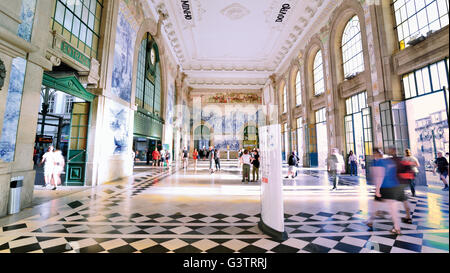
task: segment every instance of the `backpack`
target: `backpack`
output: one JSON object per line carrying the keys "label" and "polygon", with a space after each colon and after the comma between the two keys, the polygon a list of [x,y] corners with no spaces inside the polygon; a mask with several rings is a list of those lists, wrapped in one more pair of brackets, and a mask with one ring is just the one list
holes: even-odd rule
{"label": "backpack", "polygon": [[295,158],[292,154],[289,158],[288,163],[289,166],[296,166],[297,164],[296,156]]}
{"label": "backpack", "polygon": [[414,167],[413,162],[409,161],[403,160],[400,158],[393,158],[396,163],[397,172],[396,170],[397,178],[400,184],[409,184],[411,180],[413,180],[415,177]]}

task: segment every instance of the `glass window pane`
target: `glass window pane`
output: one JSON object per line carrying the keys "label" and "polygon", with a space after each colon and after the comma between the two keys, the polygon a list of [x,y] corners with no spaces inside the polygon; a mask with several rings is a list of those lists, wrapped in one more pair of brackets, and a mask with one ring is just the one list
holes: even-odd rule
{"label": "glass window pane", "polygon": [[69,30],[71,31],[72,27],[73,16],[71,12],[67,10],[65,16],[64,23],[64,27]]}
{"label": "glass window pane", "polygon": [[406,44],[416,35],[425,35],[430,30],[438,30],[449,24],[448,23],[448,0],[410,0],[404,5],[399,4],[397,0],[394,3],[394,10],[399,44],[401,50],[410,45]]}
{"label": "glass window pane", "polygon": [[55,16],[55,20],[61,24],[63,24],[64,17],[64,13],[65,9],[63,5],[59,2],[58,1],[56,5]]}
{"label": "glass window pane", "polygon": [[82,23],[80,30],[80,34],[79,39],[83,42],[87,41],[86,40],[86,26],[83,24]]}
{"label": "glass window pane", "polygon": [[89,29],[90,27],[93,31],[94,27],[94,22],[95,24],[94,17],[95,19],[94,14],[90,13],[89,13],[89,25],[88,23]]}

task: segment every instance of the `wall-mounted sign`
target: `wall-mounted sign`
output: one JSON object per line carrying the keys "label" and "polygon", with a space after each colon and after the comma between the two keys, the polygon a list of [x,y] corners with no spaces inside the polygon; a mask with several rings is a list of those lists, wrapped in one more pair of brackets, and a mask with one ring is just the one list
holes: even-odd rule
{"label": "wall-mounted sign", "polygon": [[276,20],[274,21],[277,22],[282,22],[284,18],[284,17],[289,9],[291,8],[289,4],[283,4],[281,9],[280,10]]}
{"label": "wall-mounted sign", "polygon": [[181,0],[181,5],[183,10],[184,16],[184,17],[186,20],[190,20],[192,19],[192,15],[189,1],[187,0]]}
{"label": "wall-mounted sign", "polygon": [[89,68],[90,68],[91,60],[86,56],[77,50],[65,41],[62,41],[61,44],[61,51],[76,61],[80,63]]}
{"label": "wall-mounted sign", "polygon": [[36,136],[36,141],[34,142],[41,143],[53,143],[53,137],[51,136],[38,136],[40,135]]}
{"label": "wall-mounted sign", "polygon": [[69,141],[69,135],[61,135],[61,143],[68,143]]}

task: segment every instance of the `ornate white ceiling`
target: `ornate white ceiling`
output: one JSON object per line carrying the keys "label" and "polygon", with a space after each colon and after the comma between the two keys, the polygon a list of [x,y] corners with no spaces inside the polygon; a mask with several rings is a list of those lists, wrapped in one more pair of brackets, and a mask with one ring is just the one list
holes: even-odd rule
{"label": "ornate white ceiling", "polygon": [[292,51],[294,45],[315,22],[321,11],[332,5],[336,1],[318,0],[190,0],[185,1],[177,0],[164,1],[160,0],[148,0],[155,9],[162,9],[168,16],[164,23],[164,29],[173,52],[187,77],[190,86],[194,88],[262,88],[268,77],[275,72],[287,54]]}

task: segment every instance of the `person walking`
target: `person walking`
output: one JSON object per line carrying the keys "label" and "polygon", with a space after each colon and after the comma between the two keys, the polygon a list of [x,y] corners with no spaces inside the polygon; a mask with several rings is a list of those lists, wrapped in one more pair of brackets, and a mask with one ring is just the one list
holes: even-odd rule
{"label": "person walking", "polygon": [[146,152],[146,165],[149,165],[150,164],[150,160],[151,156],[150,149],[147,149]]}
{"label": "person walking", "polygon": [[332,176],[333,184],[333,188],[330,190],[337,190],[337,186],[339,178],[339,175],[343,172],[345,172],[345,163],[343,157],[339,152],[337,148],[332,148],[332,152],[327,161],[328,169],[328,173],[329,171],[331,178]]}
{"label": "person walking", "polygon": [[244,181],[247,180],[247,182],[250,182],[250,170],[251,158],[249,154],[248,150],[244,150],[244,152],[240,159],[242,166],[242,171],[243,175],[242,182],[246,182]]}
{"label": "person walking", "polygon": [[217,171],[220,171],[220,149],[215,149],[214,151],[214,155],[215,167]]}
{"label": "person walking", "polygon": [[292,152],[289,157],[288,160],[288,173],[286,177],[284,178],[289,178],[289,175],[291,175],[292,179],[293,179],[295,175],[295,171],[294,173],[297,163],[297,157],[294,152]]}
{"label": "person walking", "polygon": [[[259,181],[259,171],[260,163],[259,158],[260,158],[259,154],[256,149],[254,149],[253,154],[252,161],[251,159],[252,167],[252,174],[253,178],[252,182],[256,182]],[[256,175],[256,181],[255,178],[255,173]]]}
{"label": "person walking", "polygon": [[244,153],[244,149],[240,149],[238,153],[238,168],[241,172],[242,170],[242,162],[241,158]]}
{"label": "person walking", "polygon": [[356,177],[357,175],[358,160],[357,156],[354,155],[353,151],[350,151],[349,154],[348,159],[348,163],[350,166],[350,174],[352,177],[353,173]]}
{"label": "person walking", "polygon": [[197,170],[197,163],[199,154],[197,150],[198,149],[194,149],[193,153],[194,169],[195,170]]}
{"label": "person walking", "polygon": [[158,166],[158,164],[159,166],[158,161],[160,154],[156,146],[155,149],[152,153],[153,165],[154,166]]}
{"label": "person walking", "polygon": [[52,189],[52,190],[56,190],[57,188],[57,186],[61,185],[61,178],[60,176],[64,169],[65,161],[63,156],[61,150],[57,149],[55,149],[54,154],[54,161],[53,178],[54,185]]}
{"label": "person walking", "polygon": [[206,160],[206,154],[207,152],[205,146],[203,146],[202,150],[201,148],[201,152],[200,156],[201,154],[201,159],[204,160]]}
{"label": "person walking", "polygon": [[388,204],[394,227],[389,231],[395,235],[401,235],[400,223],[400,219],[398,207],[398,201],[404,201],[404,192],[397,178],[397,165],[392,157],[383,157],[382,149],[375,148],[373,154],[374,160],[372,165],[370,168],[370,179],[376,187],[375,194],[375,198],[369,219],[366,223],[368,227],[373,228],[373,221],[378,211],[379,202],[387,202]]}
{"label": "person walking", "polygon": [[443,192],[444,191],[449,191],[447,177],[448,176],[449,164],[447,160],[443,155],[443,152],[438,150],[437,157],[434,162],[435,167],[433,172],[436,176],[436,169],[439,174],[440,179],[444,184]]}
{"label": "person walking", "polygon": [[183,168],[186,169],[188,168],[188,163],[189,153],[186,147],[185,146],[182,152],[182,156]]}
{"label": "person walking", "polygon": [[166,152],[166,157],[165,158],[167,167],[170,167],[170,155],[171,157],[170,152],[168,149]]}
{"label": "person walking", "polygon": [[405,157],[403,157],[403,161],[410,162],[410,163],[414,177],[409,179],[409,184],[412,196],[415,196],[415,178],[416,178],[419,171],[420,164],[417,158],[412,155],[410,150],[406,148],[405,153]]}
{"label": "person walking", "polygon": [[214,173],[213,165],[214,157],[214,146],[210,146],[208,152],[209,168],[210,173]]}
{"label": "person walking", "polygon": [[51,185],[53,177],[55,162],[55,156],[53,152],[54,149],[53,146],[49,146],[46,153],[42,155],[42,161],[41,159],[40,165],[44,164],[44,179],[45,183],[43,186],[45,189],[50,183]]}

